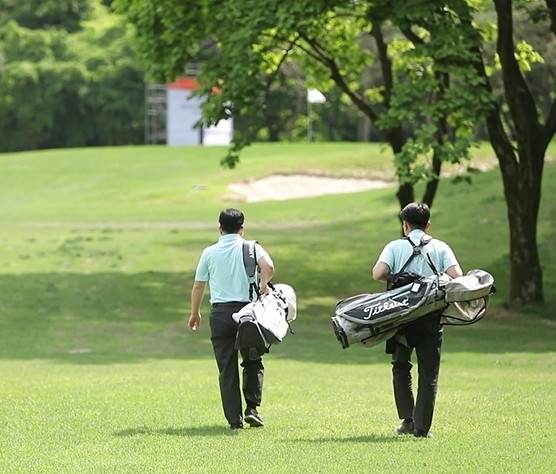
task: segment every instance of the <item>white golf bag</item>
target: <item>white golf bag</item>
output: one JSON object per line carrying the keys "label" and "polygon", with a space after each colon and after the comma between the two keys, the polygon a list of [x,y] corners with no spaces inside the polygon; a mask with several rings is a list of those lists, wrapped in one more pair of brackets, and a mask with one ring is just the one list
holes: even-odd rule
{"label": "white golf bag", "polygon": [[235,321],[239,323],[236,347],[241,350],[243,349],[252,350],[252,357],[260,356],[269,350],[270,345],[280,343],[291,330],[289,324],[297,318],[296,294],[291,286],[284,284],[271,285],[272,291],[268,294],[261,294],[257,300],[246,305],[238,312],[232,315]]}

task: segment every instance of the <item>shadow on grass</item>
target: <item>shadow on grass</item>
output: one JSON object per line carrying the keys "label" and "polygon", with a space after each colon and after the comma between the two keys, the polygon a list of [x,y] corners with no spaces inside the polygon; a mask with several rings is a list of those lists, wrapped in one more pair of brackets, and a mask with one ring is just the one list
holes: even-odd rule
{"label": "shadow on grass", "polygon": [[[119,437],[150,436],[209,437],[221,435],[232,435],[238,433],[222,425],[206,425],[208,426],[186,427],[178,428],[174,427],[162,428],[151,428],[144,426],[122,430],[114,433],[114,436]],[[352,443],[391,443],[400,442],[402,437],[392,435],[390,436],[372,435],[341,437],[330,437],[309,439],[305,438],[292,440],[288,438],[287,442],[302,443],[326,444],[331,442]],[[413,439],[413,437],[404,437],[406,439]]]}
{"label": "shadow on grass", "polygon": [[156,429],[143,426],[141,427],[131,428],[113,433],[116,437],[129,437],[145,435],[152,435],[157,436],[161,435],[174,436],[186,436],[184,437],[194,436],[200,437],[207,436],[212,436],[232,433],[233,431],[222,425],[210,425],[206,426],[177,428],[173,427]]}
{"label": "shadow on grass", "polygon": [[[79,274],[59,273],[0,275],[0,359],[14,360],[51,359],[61,363],[92,364],[135,363],[150,359],[212,359],[208,322],[209,306],[205,297],[203,326],[195,334],[186,328],[189,302],[190,281],[180,274],[148,271],[134,274],[112,273]],[[556,338],[556,320],[550,317],[556,309],[547,306],[543,310],[526,314],[509,311],[499,307],[493,307],[482,321],[469,327],[447,328],[445,350],[481,353],[498,353],[525,352],[538,353],[555,351],[553,342]],[[284,342],[272,347],[267,357],[324,363],[357,364],[384,363],[387,359],[382,346],[366,348],[359,345],[344,350],[335,338],[330,321],[334,308],[328,308],[325,303],[304,302],[306,294],[298,294],[299,313],[297,320],[292,323],[294,334],[288,335]]]}
{"label": "shadow on grass", "polygon": [[[393,443],[400,442],[403,438],[399,436],[394,436],[374,435],[370,435],[347,437],[332,437],[309,439],[299,439],[295,440],[296,442],[320,444],[326,444],[331,442],[350,443]],[[406,435],[405,439],[414,439],[414,436],[408,437]]]}

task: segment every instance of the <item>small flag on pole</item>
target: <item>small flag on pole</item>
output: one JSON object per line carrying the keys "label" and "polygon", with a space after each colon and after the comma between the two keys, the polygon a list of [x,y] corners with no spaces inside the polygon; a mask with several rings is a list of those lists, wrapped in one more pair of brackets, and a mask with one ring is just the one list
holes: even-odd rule
{"label": "small flag on pole", "polygon": [[316,104],[325,103],[326,101],[326,97],[317,89],[308,89],[307,92],[307,102],[311,103],[318,103]]}

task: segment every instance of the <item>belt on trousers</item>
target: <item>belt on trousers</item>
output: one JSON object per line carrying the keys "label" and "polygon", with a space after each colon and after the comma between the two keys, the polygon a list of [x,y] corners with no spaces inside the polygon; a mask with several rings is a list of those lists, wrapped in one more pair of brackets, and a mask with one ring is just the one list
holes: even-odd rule
{"label": "belt on trousers", "polygon": [[214,308],[217,307],[234,306],[241,305],[245,305],[249,303],[249,302],[232,301],[230,302],[222,302],[212,303],[212,305],[210,305]]}

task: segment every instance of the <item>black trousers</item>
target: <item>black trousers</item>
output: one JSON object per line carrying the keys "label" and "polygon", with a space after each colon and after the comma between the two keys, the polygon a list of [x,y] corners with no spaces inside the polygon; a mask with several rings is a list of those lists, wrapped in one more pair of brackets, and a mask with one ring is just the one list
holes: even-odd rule
{"label": "black trousers", "polygon": [[242,387],[240,391],[240,383],[238,361],[238,351],[235,347],[238,324],[232,319],[232,314],[240,310],[246,303],[220,303],[212,307],[209,321],[211,330],[211,340],[215,357],[219,372],[219,383],[222,405],[225,416],[229,424],[237,424],[242,422],[243,413],[241,391],[247,406],[255,408],[261,405],[262,392],[264,377],[264,367],[260,358],[256,360],[250,360],[247,354],[241,354],[243,371],[242,376]]}
{"label": "black trousers", "polygon": [[[408,345],[400,343],[398,339],[393,349],[392,360],[393,385],[396,408],[400,419],[413,418],[415,429],[429,432],[432,422],[438,385],[443,331],[440,322],[440,315],[435,315],[412,324],[403,330]],[[416,400],[414,400],[412,385],[412,369],[411,356],[414,348],[418,366],[418,386]]]}

